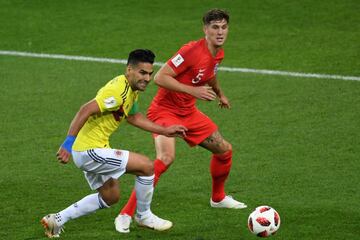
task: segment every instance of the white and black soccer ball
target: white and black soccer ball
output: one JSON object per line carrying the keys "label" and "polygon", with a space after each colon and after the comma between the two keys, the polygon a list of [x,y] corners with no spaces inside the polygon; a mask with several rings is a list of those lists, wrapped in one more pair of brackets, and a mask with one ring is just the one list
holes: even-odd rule
{"label": "white and black soccer ball", "polygon": [[248,227],[251,232],[256,235],[260,237],[267,237],[272,235],[276,233],[280,226],[280,217],[276,210],[269,206],[259,206],[249,215],[248,222]]}

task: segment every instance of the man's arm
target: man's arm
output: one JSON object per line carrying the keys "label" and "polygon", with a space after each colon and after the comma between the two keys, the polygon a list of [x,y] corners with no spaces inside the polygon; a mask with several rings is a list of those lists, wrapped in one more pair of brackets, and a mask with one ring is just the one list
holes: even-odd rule
{"label": "man's arm", "polygon": [[135,113],[137,114],[130,115],[126,118],[128,122],[132,125],[142,129],[150,132],[155,133],[169,137],[182,137],[186,136],[186,132],[187,130],[184,126],[178,125],[173,125],[168,127],[164,127],[153,122],[146,118],[143,114],[139,113]]}
{"label": "man's arm", "polygon": [[189,94],[197,98],[202,100],[206,100],[210,101],[215,99],[216,95],[212,88],[208,86],[203,86],[195,87],[186,85],[181,83],[174,78],[178,75],[174,72],[174,71],[168,64],[164,64],[161,68],[156,74],[154,78],[154,82],[158,85],[162,87],[170,90]]}
{"label": "man's arm", "polygon": [[212,87],[213,91],[215,92],[219,99],[219,106],[222,108],[231,108],[230,103],[227,97],[226,97],[221,89],[219,84],[215,76],[213,79],[209,81],[208,85]]}
{"label": "man's arm", "polygon": [[67,137],[64,143],[62,144],[57,153],[57,159],[62,163],[67,163],[69,160],[71,153],[71,149],[73,142],[74,142],[77,135],[89,117],[94,114],[100,113],[100,110],[98,105],[95,99],[94,99],[83,105],[77,113],[71,123],[69,128]]}

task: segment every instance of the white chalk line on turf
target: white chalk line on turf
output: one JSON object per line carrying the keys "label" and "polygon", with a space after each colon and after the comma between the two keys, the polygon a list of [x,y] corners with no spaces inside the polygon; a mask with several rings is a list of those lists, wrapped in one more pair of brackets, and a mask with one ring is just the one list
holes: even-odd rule
{"label": "white chalk line on turf", "polygon": [[[223,71],[232,72],[253,73],[257,74],[274,75],[278,75],[294,77],[311,78],[330,79],[347,80],[360,81],[360,77],[356,76],[331,75],[329,74],[308,73],[296,72],[281,71],[275,70],[253,69],[246,68],[224,67],[219,67],[218,70]],[[78,56],[57,54],[33,53],[29,52],[11,51],[0,50],[0,55],[12,56],[29,57],[37,58],[58,59],[80,61],[96,62],[109,63],[113,63],[126,64],[127,60],[123,59],[103,58],[82,56]],[[162,66],[164,63],[159,62],[155,62],[154,65],[158,66]]]}

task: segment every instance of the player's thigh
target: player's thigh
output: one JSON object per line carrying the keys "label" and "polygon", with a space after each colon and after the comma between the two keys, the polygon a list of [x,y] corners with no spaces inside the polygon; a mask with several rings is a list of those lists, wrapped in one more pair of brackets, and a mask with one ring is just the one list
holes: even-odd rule
{"label": "player's thigh", "polygon": [[139,176],[148,176],[152,175],[154,171],[154,167],[153,162],[147,157],[141,154],[136,153],[132,152],[129,152],[129,156],[126,168],[126,172],[129,173]]}
{"label": "player's thigh", "polygon": [[231,144],[225,140],[218,130],[214,132],[202,142],[199,145],[210,151],[215,154],[219,154],[224,153],[230,150],[231,150]]}
{"label": "player's thigh", "polygon": [[192,147],[200,144],[201,143],[208,137],[216,131],[219,130],[217,126],[208,116],[197,109],[194,111],[188,116],[184,119],[185,125],[188,129],[188,130],[184,139],[188,144],[188,145]]}
{"label": "player's thigh", "polygon": [[175,148],[176,140],[177,139],[168,137],[161,135],[159,135],[155,137],[154,142],[155,140],[156,158],[160,160],[164,163],[164,164],[168,166],[172,164],[175,158]]}

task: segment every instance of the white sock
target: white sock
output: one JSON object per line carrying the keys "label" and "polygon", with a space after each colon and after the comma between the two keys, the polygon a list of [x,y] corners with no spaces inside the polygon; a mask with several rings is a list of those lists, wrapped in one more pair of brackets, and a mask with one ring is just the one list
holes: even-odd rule
{"label": "white sock", "polygon": [[57,221],[58,225],[63,225],[68,221],[94,212],[99,209],[103,208],[107,208],[109,207],[101,197],[99,193],[95,193],[93,194],[87,195],[87,196],[63,210],[55,214],[55,218]]}
{"label": "white sock", "polygon": [[135,183],[135,187],[137,202],[137,213],[138,217],[143,218],[150,214],[151,214],[150,207],[150,205],[152,200],[153,192],[154,186],[153,188],[154,179],[154,175],[150,176],[137,176],[136,179]]}

